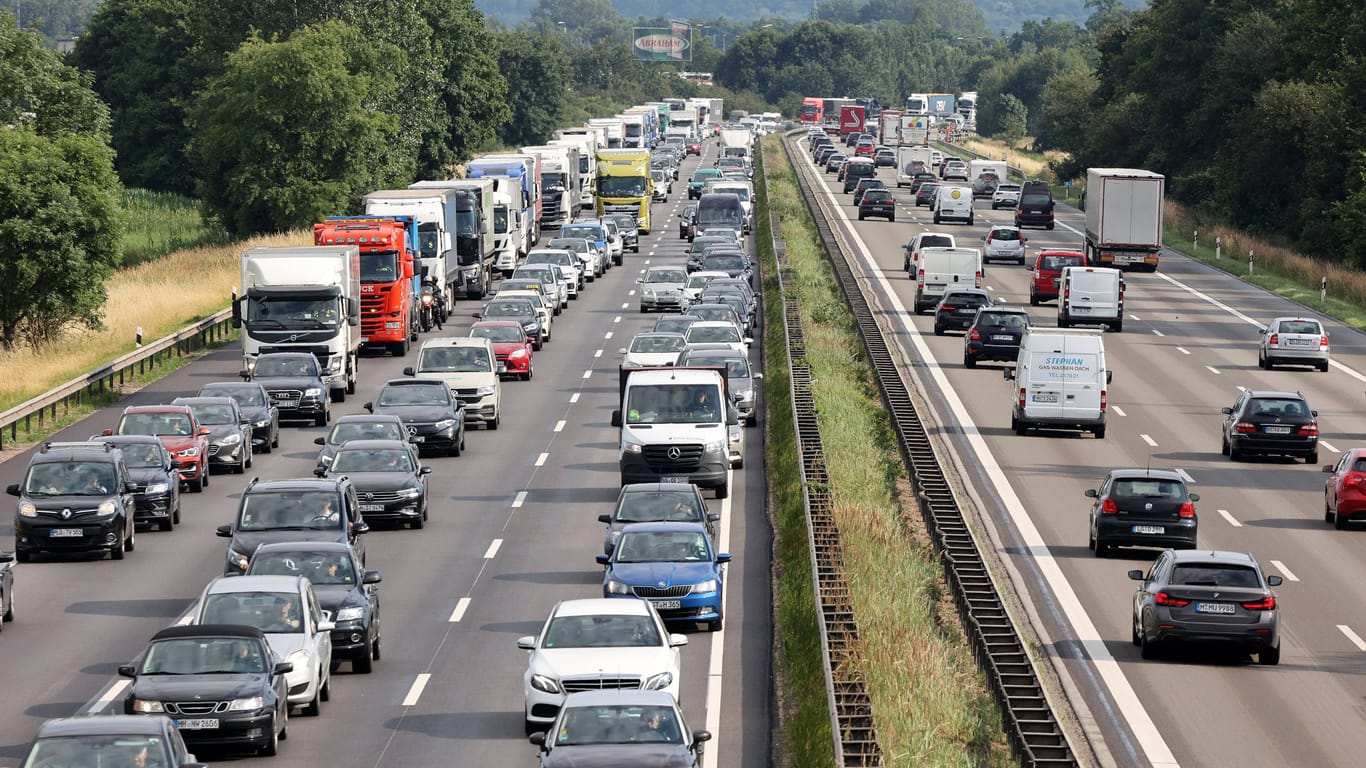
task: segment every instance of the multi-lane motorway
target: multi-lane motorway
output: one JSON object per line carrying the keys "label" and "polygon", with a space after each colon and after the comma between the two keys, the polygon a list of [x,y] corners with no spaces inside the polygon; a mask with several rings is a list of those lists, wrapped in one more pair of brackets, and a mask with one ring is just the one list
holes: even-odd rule
{"label": "multi-lane motorway", "polygon": [[[1219,452],[1220,407],[1231,405],[1241,389],[1301,390],[1320,414],[1320,463],[1333,463],[1365,433],[1366,336],[1337,322],[1329,322],[1334,362],[1327,374],[1307,369],[1260,370],[1256,363],[1259,322],[1308,310],[1168,251],[1157,274],[1129,274],[1124,332],[1105,334],[1107,361],[1115,376],[1109,390],[1109,429],[1105,440],[1054,433],[1018,437],[1009,430],[1012,390],[999,364],[962,367],[962,334],[934,337],[931,318],[907,313],[915,288],[902,269],[902,244],[927,228],[955,234],[960,246],[977,247],[990,224],[1011,223],[1012,214],[977,202],[976,226],[932,225],[932,215],[900,190],[896,223],[859,222],[850,197],[832,186],[834,176],[814,171],[827,187],[821,204],[836,217],[836,229],[915,384],[935,411],[943,444],[959,457],[967,481],[996,532],[998,552],[1021,574],[1024,594],[1050,642],[1045,646],[1081,693],[1083,716],[1119,766],[1358,766],[1366,753],[1366,547],[1366,530],[1337,531],[1324,522],[1321,467],[1272,458],[1233,463]],[[1149,465],[1186,472],[1199,495],[1200,547],[1253,552],[1268,574],[1281,574],[1282,659],[1277,667],[1257,666],[1251,658],[1187,651],[1160,661],[1142,661],[1130,641],[1130,569],[1147,569],[1154,553],[1130,549],[1100,560],[1087,549],[1088,500],[1081,495],[1113,467]],[[1028,307],[1027,267],[988,265],[985,283],[997,301],[1025,306],[1036,324],[1055,325],[1055,306]],[[1056,230],[1027,230],[1029,262],[1039,247],[1081,247],[1083,214],[1060,205]],[[810,169],[809,155],[797,151],[794,160]],[[891,168],[878,175],[894,187]]]}
{"label": "multi-lane motorway", "polygon": [[[648,264],[682,263],[686,242],[679,239],[676,212],[686,201],[686,180],[699,159],[688,160],[668,202],[655,204],[656,230],[641,239],[641,249],[588,287],[554,323],[554,340],[535,354],[537,375],[531,382],[505,381],[503,423],[498,431],[471,430],[463,457],[430,457],[431,520],[424,530],[377,530],[368,534],[368,566],[381,571],[383,655],[371,675],[351,675],[347,664],[333,678],[332,697],[318,718],[293,717],[279,757],[260,759],[265,766],[533,766],[537,755],[523,734],[522,680],[527,654],[514,646],[517,637],[537,632],[552,605],[559,599],[600,596],[601,513],[609,511],[618,493],[617,432],[608,422],[616,403],[618,352],[635,332],[652,326],[654,317],[639,314],[635,280]],[[183,618],[206,581],[221,573],[225,540],[214,536],[214,526],[229,522],[247,479],[310,476],[321,428],[289,426],[282,431],[280,449],[260,456],[247,476],[217,475],[203,494],[184,494],[183,524],[168,534],[139,530],[136,549],[124,562],[40,559],[17,568],[16,619],[0,635],[0,766],[16,766],[43,718],[121,710],[125,688],[115,669],[138,653],[152,633]],[[771,714],[770,531],[765,512],[762,424],[749,430],[745,468],[734,472],[730,498],[707,502],[722,515],[720,548],[735,555],[726,584],[726,628],[719,633],[691,632],[683,653],[682,702],[690,727],[714,731],[704,759],[707,766],[766,765]],[[235,379],[241,354],[236,346],[220,350],[54,436],[60,440],[82,439],[114,424],[123,405],[167,402],[175,396],[193,394],[206,382]],[[333,407],[334,416],[355,412],[412,359],[363,358],[359,392]],[[443,335],[465,334],[479,304],[461,301]],[[24,452],[0,464],[0,485],[21,481],[30,454]],[[9,513],[0,516],[0,550],[13,548]],[[699,162],[710,166],[717,149],[709,144]],[[200,753],[212,762],[229,756]]]}

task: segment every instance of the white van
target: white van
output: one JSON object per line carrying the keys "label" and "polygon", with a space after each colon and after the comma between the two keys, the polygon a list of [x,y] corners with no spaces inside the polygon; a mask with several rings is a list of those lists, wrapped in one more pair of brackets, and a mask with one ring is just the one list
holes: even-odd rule
{"label": "white van", "polygon": [[916,290],[914,300],[914,310],[918,315],[935,306],[949,288],[982,288],[983,263],[980,249],[951,247],[926,247],[921,250],[915,269]]}
{"label": "white van", "polygon": [[1069,329],[1029,326],[1024,331],[1015,368],[1004,371],[1005,379],[1014,381],[1011,427],[1017,435],[1024,435],[1034,428],[1089,431],[1098,439],[1104,439],[1106,426],[1107,388],[1112,376],[1106,367],[1102,331],[1097,329]]}
{"label": "white van", "polygon": [[938,190],[932,208],[933,220],[936,225],[948,220],[962,221],[971,226],[974,222],[973,200],[971,187],[965,186],[953,186],[941,185]]}
{"label": "white van", "polygon": [[420,349],[416,367],[405,368],[404,375],[441,379],[446,382],[455,397],[465,403],[464,413],[466,424],[482,424],[491,430],[499,428],[501,412],[501,390],[500,375],[506,372],[505,364],[498,362],[489,339],[472,337],[442,337],[427,340]]}
{"label": "white van", "polygon": [[1116,268],[1068,266],[1063,268],[1059,281],[1059,292],[1057,325],[1063,329],[1077,324],[1086,325],[1105,325],[1115,332],[1122,332],[1123,318],[1123,297],[1125,285],[1122,272]]}

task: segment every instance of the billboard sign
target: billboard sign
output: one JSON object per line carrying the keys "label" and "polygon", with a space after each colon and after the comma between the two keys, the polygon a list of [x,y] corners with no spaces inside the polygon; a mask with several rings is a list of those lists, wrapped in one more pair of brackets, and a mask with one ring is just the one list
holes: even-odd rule
{"label": "billboard sign", "polygon": [[636,27],[633,31],[632,53],[635,59],[645,61],[662,61],[691,62],[691,27],[683,24],[674,24],[669,27]]}

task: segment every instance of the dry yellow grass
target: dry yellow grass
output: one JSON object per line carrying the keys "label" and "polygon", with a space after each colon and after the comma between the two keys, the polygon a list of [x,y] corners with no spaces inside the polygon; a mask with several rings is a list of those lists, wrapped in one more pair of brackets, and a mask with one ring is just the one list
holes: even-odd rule
{"label": "dry yellow grass", "polygon": [[[998,159],[1004,157],[1008,165],[1023,170],[1032,178],[1045,178],[1049,175],[1048,160],[1059,159],[1064,155],[1057,152],[1046,153],[1042,158],[1035,154],[1022,153],[1016,146],[1008,146],[1004,141],[975,137],[954,142],[957,146]],[[1027,146],[1032,140],[1027,138],[1018,143]]]}
{"label": "dry yellow grass", "polygon": [[8,408],[32,398],[64,382],[98,368],[135,348],[136,327],[142,326],[144,342],[157,339],[228,306],[232,290],[239,280],[239,258],[242,251],[256,246],[311,245],[311,233],[301,231],[285,235],[256,238],[237,244],[181,250],[161,259],[115,273],[105,284],[108,295],[102,331],[72,330],[54,348],[37,353],[26,349],[0,354],[0,408]]}

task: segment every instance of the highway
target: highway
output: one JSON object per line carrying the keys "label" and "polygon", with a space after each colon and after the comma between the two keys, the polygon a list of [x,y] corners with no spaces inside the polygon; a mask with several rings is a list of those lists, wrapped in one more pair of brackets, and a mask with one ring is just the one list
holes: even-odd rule
{"label": "highway", "polygon": [[[353,675],[346,664],[333,676],[332,695],[317,719],[292,715],[288,737],[277,758],[250,758],[264,766],[534,766],[537,752],[523,734],[522,676],[527,656],[514,645],[519,636],[537,633],[552,605],[560,599],[601,596],[599,514],[610,511],[618,493],[617,432],[608,422],[616,403],[618,350],[656,318],[638,313],[635,280],[647,264],[682,263],[687,242],[678,238],[677,210],[686,202],[686,180],[700,159],[688,159],[668,203],[655,203],[656,226],[639,250],[588,287],[554,323],[552,341],[535,354],[535,379],[504,382],[502,425],[496,432],[471,429],[463,457],[430,457],[431,520],[423,531],[379,529],[367,534],[368,566],[381,571],[383,654],[372,675]],[[122,562],[42,558],[16,568],[16,618],[0,635],[4,693],[0,708],[0,766],[16,766],[43,718],[121,710],[125,684],[115,670],[138,654],[154,632],[184,617],[206,582],[221,573],[226,540],[213,535],[215,526],[231,521],[241,489],[254,474],[264,478],[309,477],[323,428],[287,426],[274,455],[258,455],[246,476],[215,475],[204,494],[183,494],[183,524],[171,533],[138,532],[136,549]],[[717,634],[693,630],[683,651],[682,704],[691,728],[713,730],[704,763],[709,768],[768,764],[771,709],[770,529],[766,518],[762,424],[747,430],[745,469],[734,471],[730,499],[707,501],[722,516],[720,549],[735,555],[726,584],[726,628]],[[80,440],[114,424],[123,405],[169,402],[211,381],[233,380],[241,366],[239,347],[218,350],[54,436],[58,440]],[[334,417],[355,412],[416,356],[365,358],[358,393],[333,406]],[[480,303],[461,301],[441,335],[464,335]],[[27,451],[0,464],[0,484],[20,482],[28,462]],[[0,549],[13,549],[11,516],[0,522]],[[710,166],[717,149],[708,143],[699,162]],[[233,756],[200,752],[211,763]],[[751,359],[763,360],[757,342]]]}
{"label": "highway", "polygon": [[[1084,723],[1101,734],[1116,766],[1359,766],[1366,751],[1366,591],[1366,530],[1335,531],[1323,518],[1323,474],[1318,467],[1276,458],[1233,462],[1219,453],[1220,407],[1231,405],[1241,389],[1300,390],[1319,413],[1320,464],[1333,463],[1366,432],[1362,403],[1366,380],[1366,335],[1329,320],[1334,363],[1326,375],[1308,368],[1262,371],[1256,365],[1259,322],[1306,311],[1290,302],[1167,250],[1157,274],[1127,274],[1124,332],[1104,334],[1109,368],[1114,371],[1106,439],[1047,432],[1018,437],[1009,429],[1012,386],[1002,378],[1003,364],[962,365],[963,334],[934,337],[931,317],[908,314],[915,287],[902,269],[902,244],[926,228],[956,235],[959,246],[978,247],[990,224],[1011,224],[1014,213],[977,202],[975,226],[933,225],[929,208],[916,209],[907,189],[898,191],[897,222],[857,221],[857,210],[822,169],[811,172],[829,186],[821,204],[835,214],[837,232],[913,384],[936,414],[926,420],[953,454],[998,540],[997,552],[1022,575],[1025,598],[1049,641],[1046,647],[1082,693]],[[1278,667],[1257,666],[1250,658],[1191,650],[1156,661],[1142,661],[1130,640],[1131,569],[1147,569],[1156,551],[1129,549],[1099,560],[1087,548],[1088,499],[1082,497],[1110,468],[1148,465],[1185,471],[1199,496],[1200,547],[1253,552],[1267,573],[1280,575],[1282,659]],[[1056,325],[1056,305],[1028,307],[1028,267],[994,263],[985,269],[985,283],[997,301],[1025,306],[1036,325]],[[1056,230],[1027,229],[1029,264],[1038,248],[1082,246],[1083,214],[1059,203]],[[795,164],[811,171],[809,153],[794,152]],[[894,189],[894,170],[882,168],[878,175]]]}

